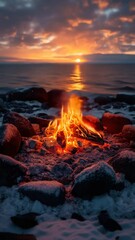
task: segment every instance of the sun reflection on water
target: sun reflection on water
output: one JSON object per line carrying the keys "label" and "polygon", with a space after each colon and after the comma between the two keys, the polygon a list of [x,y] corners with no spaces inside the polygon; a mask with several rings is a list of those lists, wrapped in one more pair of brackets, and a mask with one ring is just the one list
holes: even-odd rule
{"label": "sun reflection on water", "polygon": [[81,69],[81,65],[79,64],[75,64],[74,67],[72,74],[71,73],[70,78],[71,82],[69,88],[70,91],[75,90],[83,90],[84,88],[83,79]]}

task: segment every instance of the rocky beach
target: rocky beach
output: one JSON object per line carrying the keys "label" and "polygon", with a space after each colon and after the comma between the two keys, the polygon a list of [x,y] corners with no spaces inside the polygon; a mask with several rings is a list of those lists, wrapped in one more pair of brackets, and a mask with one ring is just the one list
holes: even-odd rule
{"label": "rocky beach", "polygon": [[[82,104],[81,108],[83,121],[97,132],[102,133],[103,143],[95,142],[95,138],[85,143],[78,139],[78,146],[70,148],[70,151],[64,152],[64,148],[61,144],[61,139],[55,144],[48,144],[46,140],[46,129],[51,121],[61,116],[61,108],[69,98],[70,94],[63,90],[54,89],[47,92],[45,89],[38,87],[17,89],[0,95],[0,119],[1,123],[0,130],[0,207],[1,215],[0,234],[3,234],[1,239],[7,239],[7,232],[18,234],[23,234],[24,239],[36,239],[40,240],[44,238],[46,231],[46,239],[99,239],[99,235],[103,239],[133,239],[134,230],[132,226],[134,221],[135,167],[135,96],[123,94],[111,95],[100,95],[92,98],[84,95],[78,96]],[[58,224],[60,231],[54,236],[54,229],[58,228]],[[130,236],[126,237],[127,227],[131,232]],[[19,239],[17,235],[9,237],[13,239]],[[61,146],[61,152],[56,151]],[[47,225],[50,224],[50,232]],[[88,229],[92,227],[92,232]],[[43,227],[44,230],[38,231]]]}

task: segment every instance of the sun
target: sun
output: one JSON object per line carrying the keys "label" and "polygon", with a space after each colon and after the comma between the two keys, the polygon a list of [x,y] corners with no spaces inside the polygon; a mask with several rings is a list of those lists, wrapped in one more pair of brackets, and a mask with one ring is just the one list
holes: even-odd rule
{"label": "sun", "polygon": [[79,58],[75,59],[76,64],[77,63],[80,63],[82,61],[80,60],[82,59]]}

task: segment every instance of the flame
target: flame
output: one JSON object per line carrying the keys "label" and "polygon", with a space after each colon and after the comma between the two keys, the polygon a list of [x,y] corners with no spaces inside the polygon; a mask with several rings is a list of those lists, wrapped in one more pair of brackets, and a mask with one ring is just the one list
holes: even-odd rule
{"label": "flame", "polygon": [[103,140],[102,135],[91,126],[83,122],[82,117],[81,108],[82,102],[77,95],[72,95],[70,98],[67,106],[62,107],[61,113],[61,117],[51,121],[45,131],[45,134],[47,138],[47,142],[49,142],[49,146],[55,146],[57,149],[57,153],[62,153],[71,152],[71,150],[80,148],[84,146],[86,146],[86,141],[95,142],[93,143],[103,144]]}

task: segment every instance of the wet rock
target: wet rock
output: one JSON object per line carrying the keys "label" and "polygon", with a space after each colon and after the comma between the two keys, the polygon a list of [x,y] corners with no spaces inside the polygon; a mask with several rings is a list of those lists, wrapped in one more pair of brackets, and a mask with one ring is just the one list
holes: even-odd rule
{"label": "wet rock", "polygon": [[54,89],[48,92],[48,106],[51,107],[57,107],[55,108],[59,107],[63,107],[61,106],[64,105],[66,103],[67,103],[68,96],[66,92],[66,91],[58,89]]}
{"label": "wet rock", "polygon": [[109,159],[108,160],[108,164],[109,164],[113,167],[116,172],[119,172],[125,174],[126,179],[130,181],[131,182],[135,182],[135,152],[134,152],[130,150],[122,150],[122,151]]}
{"label": "wet rock", "polygon": [[102,117],[102,123],[105,130],[110,133],[113,134],[121,132],[124,125],[132,124],[131,120],[119,114],[114,114],[107,112],[108,113],[104,113]]}
{"label": "wet rock", "polygon": [[21,185],[19,189],[20,192],[27,196],[32,200],[37,200],[43,203],[44,204],[51,206],[56,206],[64,203],[65,197],[65,190],[64,185],[56,181],[34,181],[32,182],[26,183]]}
{"label": "wet rock", "polygon": [[31,234],[18,234],[7,232],[0,232],[0,239],[3,240],[37,240],[35,236]]}
{"label": "wet rock", "polygon": [[3,118],[3,123],[10,123],[16,126],[19,131],[20,132],[22,136],[26,137],[30,137],[36,134],[35,133],[35,132],[32,126],[32,125],[29,120],[19,114],[15,112],[9,112],[5,114]]}
{"label": "wet rock", "polygon": [[103,227],[107,230],[110,231],[122,230],[122,228],[119,223],[115,220],[111,218],[106,210],[104,210],[100,212],[98,216],[98,219],[100,224],[104,226]]}
{"label": "wet rock", "polygon": [[33,87],[31,88],[22,90],[22,91],[17,90],[9,93],[8,93],[7,97],[9,102],[10,101],[16,100],[19,101],[31,101],[35,100],[41,102],[46,102],[47,100],[47,94],[44,88],[37,87]]}
{"label": "wet rock", "polygon": [[90,115],[86,116],[83,116],[83,120],[87,125],[92,127],[98,131],[102,131],[103,129],[103,127],[100,121],[97,117]]}
{"label": "wet rock", "polygon": [[106,105],[107,104],[115,101],[115,98],[110,96],[99,96],[94,99],[95,103],[98,103],[100,105]]}
{"label": "wet rock", "polygon": [[89,199],[93,197],[94,196],[102,194],[107,192],[111,189],[112,189],[116,182],[116,176],[114,170],[108,164],[103,161],[86,168],[78,174],[75,178],[72,190],[72,194],[77,197],[79,197],[83,199]]}
{"label": "wet rock", "polygon": [[39,124],[40,128],[47,127],[50,121],[49,119],[45,119],[38,117],[30,117],[29,120],[32,124],[33,123]]}
{"label": "wet rock", "polygon": [[127,139],[130,141],[135,141],[135,125],[125,125],[122,130],[122,135]]}
{"label": "wet rock", "polygon": [[16,155],[20,147],[21,141],[21,137],[20,133],[17,128],[13,125],[11,124],[3,124],[0,128],[0,153],[8,155],[13,157],[14,156]]}
{"label": "wet rock", "polygon": [[131,104],[135,104],[135,95],[121,94],[117,94],[116,97],[116,101],[123,102],[133,105]]}
{"label": "wet rock", "polygon": [[19,178],[24,176],[27,170],[26,166],[23,164],[8,156],[1,154],[0,155],[0,186],[11,186],[18,183],[18,178]]}
{"label": "wet rock", "polygon": [[38,223],[36,219],[36,218],[38,214],[36,213],[31,213],[33,212],[21,215],[19,214],[15,216],[11,217],[11,221],[16,225],[22,228],[26,229],[31,228],[37,225]]}

